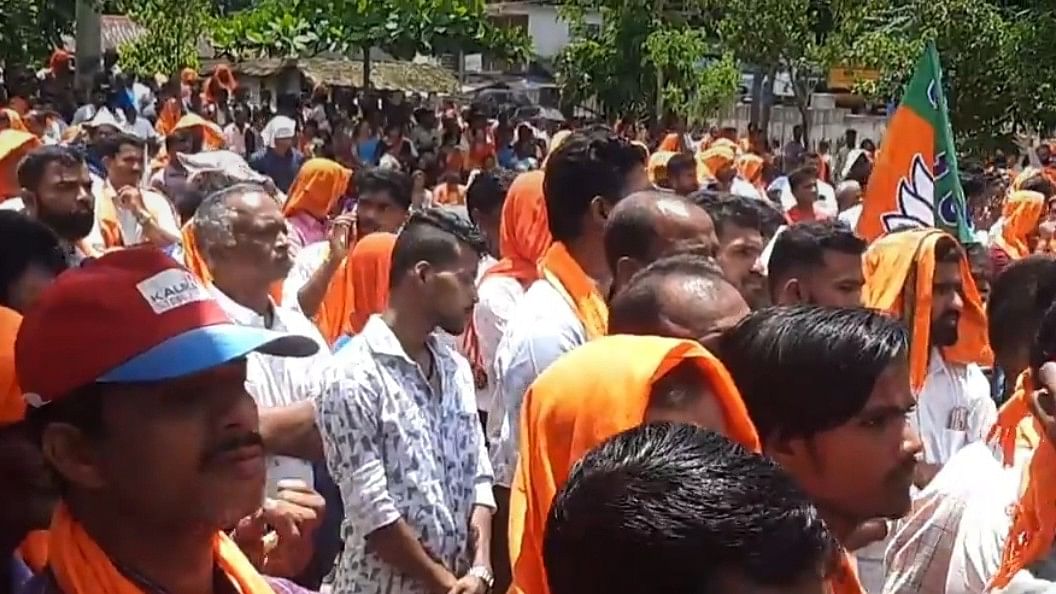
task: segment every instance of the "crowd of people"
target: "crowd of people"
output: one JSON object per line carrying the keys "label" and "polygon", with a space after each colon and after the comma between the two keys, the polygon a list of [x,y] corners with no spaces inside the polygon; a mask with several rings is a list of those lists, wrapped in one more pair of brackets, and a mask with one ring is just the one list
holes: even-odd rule
{"label": "crowd of people", "polygon": [[967,245],[938,228],[901,228],[869,242],[855,232],[878,149],[848,131],[835,154],[808,150],[801,131],[777,148],[759,131],[715,128],[697,135],[674,126],[654,143],[628,122],[552,129],[463,110],[344,98],[324,87],[249,106],[232,71],[221,68],[201,82],[192,70],[148,86],[107,64],[88,103],[68,98],[69,58],[59,51],[29,90],[20,85],[0,115],[0,477],[0,594],[299,593],[322,589],[339,594],[696,594],[703,592],[954,594],[1049,592],[1056,588],[1051,554],[1056,534],[1056,362],[1055,166],[1046,146],[1008,173],[964,176],[970,206],[997,201],[1000,213]]}

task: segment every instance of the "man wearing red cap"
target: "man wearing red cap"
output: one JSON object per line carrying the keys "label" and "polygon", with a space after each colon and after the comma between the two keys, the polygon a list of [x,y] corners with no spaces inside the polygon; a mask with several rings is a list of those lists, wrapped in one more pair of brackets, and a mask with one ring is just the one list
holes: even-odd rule
{"label": "man wearing red cap", "polygon": [[262,577],[230,538],[221,532],[260,510],[266,467],[255,404],[244,388],[247,355],[257,352],[281,356],[308,356],[318,349],[312,339],[234,324],[193,275],[153,248],[130,248],[109,254],[61,275],[25,315],[15,347],[16,370],[29,408],[28,422],[63,492],[50,526],[48,570],[28,586],[30,592],[75,594],[156,592],[269,594],[299,591],[291,584]]}

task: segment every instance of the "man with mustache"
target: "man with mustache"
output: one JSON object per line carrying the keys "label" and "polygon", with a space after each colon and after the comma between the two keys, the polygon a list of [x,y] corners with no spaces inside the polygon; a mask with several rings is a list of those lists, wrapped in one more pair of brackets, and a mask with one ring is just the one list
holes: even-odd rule
{"label": "man with mustache", "polygon": [[14,350],[17,375],[29,407],[27,422],[60,486],[62,497],[50,526],[48,568],[28,586],[30,592],[74,594],[144,591],[263,594],[299,591],[287,583],[263,578],[224,532],[260,510],[266,465],[256,406],[246,391],[246,356],[256,352],[280,356],[306,356],[318,351],[317,343],[309,338],[233,324],[194,276],[153,247],[118,250],[60,276],[25,315]]}
{"label": "man with mustache", "polygon": [[60,238],[68,264],[72,266],[80,264],[85,258],[99,255],[89,246],[102,241],[95,223],[94,199],[91,193],[92,182],[87,166],[82,156],[76,150],[62,146],[45,146],[30,152],[19,165],[18,178],[22,198],[6,200],[0,208],[23,211],[29,216],[45,224]]}
{"label": "man with mustache", "polygon": [[918,407],[911,419],[924,444],[924,463],[918,468],[917,487],[923,487],[956,452],[970,443],[983,440],[996,419],[996,407],[990,396],[990,387],[979,365],[989,364],[992,357],[988,341],[986,319],[963,249],[953,237],[936,228],[897,231],[882,237],[871,245],[865,254],[863,302],[866,307],[900,317],[910,329],[911,345],[909,357],[911,387],[917,395]]}
{"label": "man with mustache", "polygon": [[[910,493],[921,442],[908,418],[917,404],[909,387],[909,336],[903,323],[870,310],[795,306],[765,309],[751,314],[719,339],[719,357],[734,380],[761,438],[764,452],[794,478],[815,504],[842,547],[851,550],[863,524],[875,518],[898,518],[910,510]],[[832,584],[834,594],[854,594],[864,592],[850,566],[849,555],[845,554]]]}

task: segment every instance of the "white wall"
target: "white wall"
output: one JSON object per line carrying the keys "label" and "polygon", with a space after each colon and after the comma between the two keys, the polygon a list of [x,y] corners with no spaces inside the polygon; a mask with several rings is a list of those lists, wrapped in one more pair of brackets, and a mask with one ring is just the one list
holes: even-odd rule
{"label": "white wall", "polygon": [[[570,43],[570,33],[568,23],[559,17],[557,6],[552,5],[536,4],[528,2],[507,2],[489,5],[489,12],[496,15],[528,15],[528,34],[532,40],[534,54],[546,58],[553,58]],[[593,24],[601,24],[601,17],[599,13],[591,13],[586,16],[586,22]]]}

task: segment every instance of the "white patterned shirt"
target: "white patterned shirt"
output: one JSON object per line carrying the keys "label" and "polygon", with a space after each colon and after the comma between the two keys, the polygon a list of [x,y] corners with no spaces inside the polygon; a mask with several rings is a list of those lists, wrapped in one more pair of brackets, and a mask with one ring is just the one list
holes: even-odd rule
{"label": "white patterned shirt", "polygon": [[317,418],[329,471],[341,491],[346,516],[342,531],[345,547],[338,564],[334,591],[343,594],[428,594],[426,585],[392,567],[366,548],[366,536],[403,518],[430,555],[459,577],[469,569],[472,557],[469,521],[475,504],[493,508],[492,475],[477,414],[472,374],[466,359],[431,335],[427,342],[439,377],[440,394],[435,393],[418,365],[406,353],[381,316],[371,316],[364,329],[333,357],[342,389],[325,394],[319,405]]}

